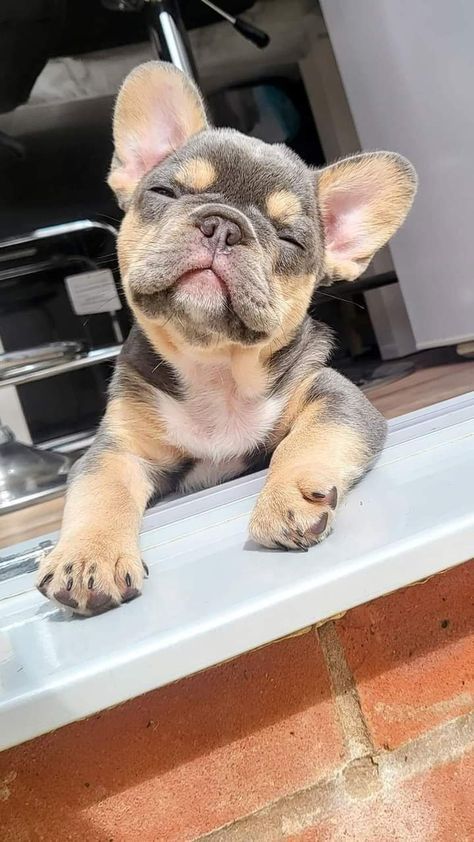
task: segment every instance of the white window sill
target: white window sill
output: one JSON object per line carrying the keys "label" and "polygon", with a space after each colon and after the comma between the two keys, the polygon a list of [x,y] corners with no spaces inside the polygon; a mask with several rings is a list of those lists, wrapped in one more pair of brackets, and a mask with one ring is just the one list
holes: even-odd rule
{"label": "white window sill", "polygon": [[248,517],[264,478],[263,473],[160,505],[146,515],[142,532],[143,556],[151,570],[141,598],[107,614],[83,620],[47,603],[34,589],[32,572],[0,581],[0,749],[11,746],[225,660],[469,559],[474,553],[474,392],[390,421],[389,440],[379,463],[342,505],[335,532],[326,542],[304,554],[260,550],[247,539]]}

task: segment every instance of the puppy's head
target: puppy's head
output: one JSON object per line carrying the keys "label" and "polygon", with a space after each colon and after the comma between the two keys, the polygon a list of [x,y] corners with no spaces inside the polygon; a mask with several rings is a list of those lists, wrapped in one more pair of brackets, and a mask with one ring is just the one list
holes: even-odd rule
{"label": "puppy's head", "polygon": [[118,249],[124,287],[130,303],[139,319],[169,325],[187,344],[204,346],[235,343],[246,345],[269,342],[278,335],[289,337],[303,318],[316,283],[355,278],[366,268],[376,250],[386,243],[406,217],[416,189],[416,176],[410,164],[398,155],[382,152],[354,156],[318,171],[310,170],[299,157],[282,145],[270,145],[231,130],[210,129],[199,92],[183,74],[167,63],[151,62],[136,68],[125,81],[117,100],[114,122],[115,152],[108,181],[126,212],[119,236]]}

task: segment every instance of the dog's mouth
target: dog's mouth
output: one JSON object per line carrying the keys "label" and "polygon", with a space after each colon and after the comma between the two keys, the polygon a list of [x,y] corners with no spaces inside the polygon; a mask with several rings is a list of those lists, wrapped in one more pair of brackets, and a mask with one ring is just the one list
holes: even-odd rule
{"label": "dog's mouth", "polygon": [[129,277],[129,282],[133,298],[138,302],[144,297],[149,300],[160,297],[162,293],[185,289],[197,296],[201,293],[221,295],[229,295],[229,279],[226,267],[218,267],[219,260],[209,253],[179,254],[179,250],[170,258],[166,253],[166,263],[173,264],[166,268],[159,264],[162,262],[152,256],[150,261],[140,262],[132,271]]}
{"label": "dog's mouth", "polygon": [[171,307],[173,308],[178,316],[194,325],[202,328],[227,329],[231,321],[239,320],[232,301],[232,296],[228,285],[220,273],[212,265],[208,268],[190,269],[179,276],[169,289]]}
{"label": "dog's mouth", "polygon": [[204,322],[209,319],[213,321],[221,314],[234,315],[231,296],[228,283],[214,266],[212,261],[197,261],[195,265],[179,267],[177,276],[166,283],[161,284],[161,288],[149,293],[139,289],[132,292],[133,301],[149,315],[158,315],[163,312],[163,308],[174,310],[177,315],[185,316],[192,321]]}
{"label": "dog's mouth", "polygon": [[193,337],[199,336],[204,342],[218,336],[248,344],[264,340],[279,321],[278,309],[270,291],[269,285],[259,261],[246,253],[244,258],[195,249],[191,254],[178,248],[175,252],[167,251],[165,260],[157,260],[157,255],[136,265],[129,274],[127,283],[132,302],[147,318],[172,322],[179,331]]}
{"label": "dog's mouth", "polygon": [[213,295],[229,297],[229,289],[227,284],[220,274],[211,266],[207,268],[190,269],[177,278],[173,285],[176,289],[185,290],[194,295]]}

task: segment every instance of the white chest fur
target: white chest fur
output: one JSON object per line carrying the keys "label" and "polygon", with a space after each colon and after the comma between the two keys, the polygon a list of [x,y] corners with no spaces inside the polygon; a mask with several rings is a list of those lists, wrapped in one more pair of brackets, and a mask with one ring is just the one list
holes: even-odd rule
{"label": "white chest fur", "polygon": [[165,424],[169,443],[184,449],[193,457],[217,462],[245,454],[262,443],[275,424],[282,409],[282,399],[271,397],[244,395],[235,382],[227,365],[196,365],[187,381],[186,397],[182,400],[177,400],[167,395],[159,395],[159,413]]}

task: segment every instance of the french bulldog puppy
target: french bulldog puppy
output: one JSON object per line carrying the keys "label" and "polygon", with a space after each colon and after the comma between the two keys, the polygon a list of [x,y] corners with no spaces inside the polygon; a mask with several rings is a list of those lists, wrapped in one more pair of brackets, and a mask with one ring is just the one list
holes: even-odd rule
{"label": "french bulldog puppy", "polygon": [[316,171],[283,145],[271,145],[229,129],[210,127],[201,96],[192,82],[170,64],[152,61],[135,69],[127,78],[117,98],[114,121],[115,150],[108,181],[125,213],[117,242],[123,288],[136,321],[120,355],[110,389],[108,407],[93,446],[76,467],[70,481],[59,543],[40,565],[38,587],[44,595],[87,616],[131,600],[140,594],[144,573],[139,547],[140,522],[149,501],[172,491],[194,490],[235,477],[269,462],[268,475],[250,522],[250,535],[263,547],[304,550],[323,540],[333,528],[340,500],[370,467],[383,447],[386,429],[384,420],[355,386],[326,365],[331,351],[331,332],[306,314],[316,286],[338,279],[355,280],[403,222],[416,192],[416,174],[408,161],[393,152],[358,154]]}

